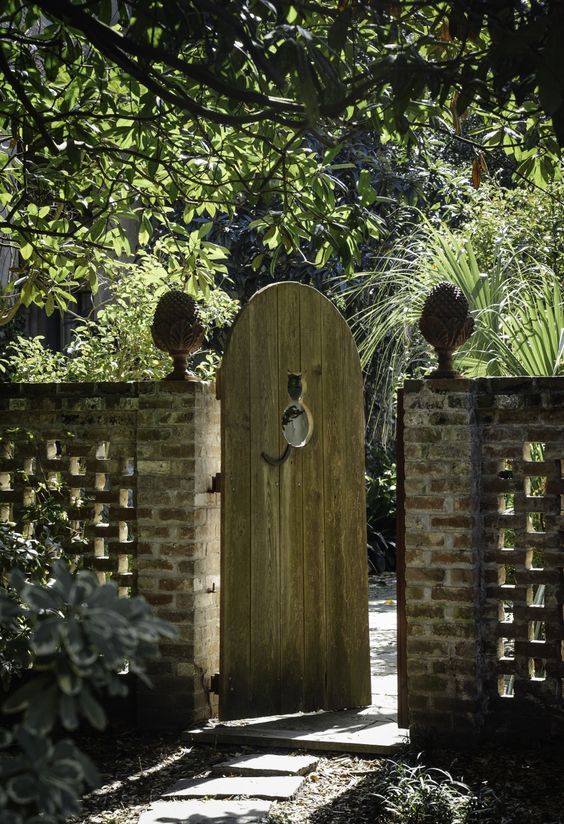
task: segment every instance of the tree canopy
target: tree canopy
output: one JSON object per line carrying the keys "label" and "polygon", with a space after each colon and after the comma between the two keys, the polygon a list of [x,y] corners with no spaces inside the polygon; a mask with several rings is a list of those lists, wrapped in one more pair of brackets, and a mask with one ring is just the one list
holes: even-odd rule
{"label": "tree canopy", "polygon": [[313,264],[322,266],[332,254],[342,261],[345,274],[354,272],[363,238],[380,235],[379,195],[363,172],[355,176],[353,196],[344,197],[338,173],[340,141],[360,128],[373,130],[381,146],[394,141],[407,153],[423,153],[429,134],[455,135],[471,147],[474,186],[486,168],[488,151],[500,149],[514,158],[517,174],[542,185],[560,175],[560,147],[564,142],[564,77],[560,47],[564,33],[564,10],[561,3],[512,0],[425,3],[414,0],[302,0],[93,0],[4,0],[0,14],[0,154],[0,243],[15,253],[1,315],[8,321],[21,303],[39,302],[48,312],[65,307],[82,280],[96,290],[98,274],[138,249],[147,249],[192,292],[204,289],[225,265],[226,250],[207,239],[214,220],[260,204],[267,209],[257,224],[265,249],[300,250],[307,241]]}

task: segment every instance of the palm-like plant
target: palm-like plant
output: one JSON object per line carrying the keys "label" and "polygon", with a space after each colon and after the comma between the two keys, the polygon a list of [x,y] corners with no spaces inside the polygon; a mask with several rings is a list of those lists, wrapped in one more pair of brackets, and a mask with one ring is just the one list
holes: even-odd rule
{"label": "palm-like plant", "polygon": [[378,428],[384,440],[391,430],[394,391],[404,376],[420,374],[429,363],[429,351],[417,328],[426,296],[436,283],[447,279],[458,286],[465,295],[475,319],[475,333],[457,354],[457,365],[470,377],[510,375],[555,375],[562,372],[562,346],[564,319],[561,284],[556,272],[545,265],[536,264],[532,256],[498,255],[488,273],[481,272],[472,238],[456,234],[443,226],[439,231],[426,223],[401,253],[382,260],[382,270],[368,273],[348,292],[363,303],[354,320],[363,362],[374,366],[374,379],[381,401],[377,410]]}

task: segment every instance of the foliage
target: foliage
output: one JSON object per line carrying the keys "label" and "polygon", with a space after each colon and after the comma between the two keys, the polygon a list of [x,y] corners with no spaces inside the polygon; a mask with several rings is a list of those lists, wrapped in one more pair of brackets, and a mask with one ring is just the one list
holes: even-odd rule
{"label": "foliage", "polygon": [[[80,4],[68,0],[4,0],[0,14],[0,129],[7,137],[0,147],[0,233],[13,261],[1,316],[6,323],[21,306],[36,302],[49,312],[73,302],[75,286],[86,283],[96,290],[98,277],[112,259],[143,249],[156,253],[169,273],[191,272],[193,290],[206,290],[218,269],[215,246],[190,225],[195,218],[210,222],[265,206],[255,226],[266,252],[298,252],[306,241],[315,267],[339,258],[347,275],[359,264],[361,242],[378,228],[378,197],[363,169],[353,190],[354,203],[341,203],[334,160],[343,139],[362,128],[377,132],[381,144],[398,141],[407,153],[424,151],[427,131],[463,138],[476,149],[472,162],[474,181],[479,184],[487,153],[497,148],[517,158],[518,172],[543,185],[560,174],[559,148],[564,132],[563,73],[558,71],[562,25],[560,4],[506,0],[469,4],[460,0],[432,4],[411,0],[378,3],[245,0],[121,0]],[[480,117],[464,119],[471,104]],[[313,134],[320,148],[310,147]]]}
{"label": "foliage", "polygon": [[396,467],[394,462],[383,448],[374,446],[367,448],[366,463],[367,467],[366,480],[366,499],[368,532],[370,541],[370,534],[376,532],[393,532],[395,525],[396,503]]}
{"label": "foliage", "polygon": [[[97,784],[96,771],[88,760],[70,740],[54,740],[56,726],[74,732],[82,718],[97,729],[104,729],[106,718],[101,701],[101,694],[124,695],[127,689],[118,675],[127,660],[130,670],[146,680],[144,660],[157,654],[159,639],[175,636],[174,628],[153,616],[143,598],[119,598],[114,584],[100,584],[94,573],[82,570],[72,574],[61,559],[54,562],[48,582],[39,583],[27,578],[21,568],[13,568],[8,587],[0,588],[0,625],[2,636],[16,638],[25,643],[30,668],[18,687],[12,690],[1,707],[4,714],[21,716],[11,729],[1,729],[0,752],[0,817],[15,823],[34,821],[62,821],[69,815],[79,813],[80,796],[85,786]],[[16,560],[34,574],[38,573],[34,559],[36,545],[15,534],[7,541],[16,551]]]}
{"label": "foliage", "polygon": [[429,365],[429,349],[418,330],[418,322],[426,297],[432,286],[442,280],[448,280],[460,287],[467,299],[476,323],[476,331],[456,355],[456,362],[470,377],[505,375],[553,375],[562,374],[561,331],[564,327],[564,314],[560,274],[544,262],[542,248],[537,261],[535,254],[535,236],[531,235],[516,249],[514,245],[515,233],[506,229],[505,212],[499,212],[486,228],[478,221],[479,232],[475,232],[473,223],[454,233],[445,226],[436,228],[424,223],[402,246],[380,261],[380,269],[361,278],[348,292],[362,303],[355,320],[364,363],[373,362],[380,397],[385,399],[373,413],[379,421],[378,427],[385,440],[393,426],[393,398],[396,388],[405,376],[420,376]]}
{"label": "foliage", "polygon": [[[153,257],[145,256],[138,265],[121,265],[116,276],[106,287],[106,300],[97,311],[95,319],[84,319],[72,331],[71,342],[63,353],[53,351],[44,346],[42,337],[30,338],[19,336],[9,348],[9,356],[4,363],[12,381],[35,382],[112,381],[157,380],[165,376],[171,369],[170,357],[156,348],[152,340],[150,329],[158,299],[172,281],[165,270],[157,265]],[[222,330],[232,322],[238,305],[219,289],[209,290],[207,299],[200,298],[201,316],[205,326],[208,350],[201,354],[197,369],[204,379],[211,379],[216,371],[218,359],[212,351]]]}
{"label": "foliage", "polygon": [[436,768],[428,768],[419,761],[413,766],[405,762],[388,760],[379,776],[375,797],[378,813],[375,820],[384,824],[493,824],[499,822],[502,811],[500,802],[491,789],[484,785],[476,795],[465,783],[454,780],[449,772]]}

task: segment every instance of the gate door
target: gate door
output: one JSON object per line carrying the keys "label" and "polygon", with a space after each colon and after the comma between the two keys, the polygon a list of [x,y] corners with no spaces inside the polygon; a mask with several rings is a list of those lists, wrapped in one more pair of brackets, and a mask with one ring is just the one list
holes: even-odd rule
{"label": "gate door", "polygon": [[363,398],[360,364],[352,335],[344,319],[329,301],[315,289],[291,281],[267,287],[255,295],[236,320],[221,367],[222,429],[222,514],[220,718],[229,719],[323,709],[338,709],[371,704],[368,630]]}

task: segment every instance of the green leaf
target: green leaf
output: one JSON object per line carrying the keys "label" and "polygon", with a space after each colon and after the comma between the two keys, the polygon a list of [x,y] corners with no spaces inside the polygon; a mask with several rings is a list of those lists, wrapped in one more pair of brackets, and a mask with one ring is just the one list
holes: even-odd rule
{"label": "green leaf", "polygon": [[36,777],[29,775],[18,775],[8,780],[6,787],[6,791],[13,801],[20,805],[29,804],[37,799],[38,787],[38,783]]}
{"label": "green leaf", "polygon": [[99,730],[103,730],[106,725],[106,715],[101,705],[94,697],[86,685],[79,694],[79,701],[81,712],[93,727]]}

